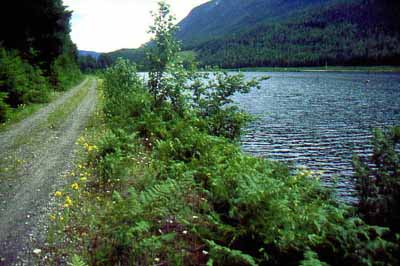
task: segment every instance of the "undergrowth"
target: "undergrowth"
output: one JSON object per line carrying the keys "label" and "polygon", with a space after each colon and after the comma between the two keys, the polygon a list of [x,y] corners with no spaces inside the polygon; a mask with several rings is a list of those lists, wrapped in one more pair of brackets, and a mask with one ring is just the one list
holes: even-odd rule
{"label": "undergrowth", "polygon": [[38,66],[33,65],[23,58],[21,54],[13,50],[6,50],[0,46],[0,122],[4,128],[7,124],[14,123],[34,112],[41,104],[48,103],[55,91],[65,91],[82,80],[82,76],[74,60],[65,55],[62,55],[56,59],[51,68],[51,73],[44,73],[42,69]]}

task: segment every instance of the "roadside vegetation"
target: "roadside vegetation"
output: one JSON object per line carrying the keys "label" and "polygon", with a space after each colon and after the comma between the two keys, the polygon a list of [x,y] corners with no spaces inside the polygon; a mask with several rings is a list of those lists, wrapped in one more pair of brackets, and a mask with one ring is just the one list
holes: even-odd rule
{"label": "roadside vegetation", "polygon": [[247,93],[263,80],[245,80],[243,75],[234,75],[218,72],[207,74],[185,69],[179,59],[179,45],[174,39],[175,26],[167,4],[161,3],[150,31],[154,34],[154,46],[150,55],[151,67],[147,84],[137,73],[135,66],[121,59],[104,73],[99,108],[84,134],[78,141],[85,155],[74,171],[65,176],[70,179],[70,186],[53,193],[59,204],[49,218],[51,222],[48,238],[49,245],[43,248],[40,264],[57,265],[66,261],[71,265],[301,265],[397,265],[398,241],[393,238],[386,224],[370,225],[358,217],[355,209],[337,202],[331,192],[320,184],[318,175],[306,170],[291,171],[283,164],[250,156],[241,152],[237,140],[249,116],[233,106],[230,97],[236,93]]}
{"label": "roadside vegetation", "polygon": [[61,105],[48,116],[46,125],[51,128],[53,128],[57,127],[64,122],[66,118],[70,116],[71,112],[77,108],[78,106],[86,96],[88,94],[89,88],[92,84],[92,78],[88,78],[81,86],[83,87],[80,89],[65,102]]}
{"label": "roadside vegetation", "polygon": [[64,91],[81,80],[82,76],[77,63],[77,48],[72,42],[69,35],[70,29],[69,23],[71,14],[62,4],[62,0],[50,1],[35,1],[17,0],[9,4],[5,10],[9,16],[1,16],[1,25],[8,25],[8,21],[2,19],[14,16],[20,22],[15,26],[2,29],[0,41],[0,123],[11,124],[29,115],[40,107],[40,104],[48,103],[55,91]]}
{"label": "roadside vegetation", "polygon": [[[46,132],[47,138],[51,135],[48,129],[59,130],[62,125],[66,122],[73,112],[85,99],[94,83],[94,78],[90,77],[84,82],[66,94],[62,96],[62,102],[57,104],[54,108],[43,109],[39,119],[29,125],[29,134],[25,131],[20,131],[13,136],[12,141],[8,141],[7,145],[2,147],[3,156],[0,157],[0,178],[4,178],[1,174],[7,172],[7,177],[15,178],[22,165],[20,164],[24,163],[22,159],[15,156],[16,152],[14,151],[19,151],[23,148],[26,148],[43,144],[43,132]],[[15,111],[12,113],[16,115],[15,119],[21,119],[32,113],[29,111],[36,111],[45,105],[31,104],[25,106],[23,110]],[[6,122],[0,130],[7,129],[8,124]],[[10,132],[9,131],[3,133],[3,137]],[[60,97],[59,92],[53,97]],[[9,152],[8,156],[4,155]]]}

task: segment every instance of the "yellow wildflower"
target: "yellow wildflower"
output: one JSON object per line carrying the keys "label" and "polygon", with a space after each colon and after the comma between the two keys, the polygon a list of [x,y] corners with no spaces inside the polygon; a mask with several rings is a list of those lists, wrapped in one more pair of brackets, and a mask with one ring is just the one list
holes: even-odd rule
{"label": "yellow wildflower", "polygon": [[71,198],[68,196],[67,196],[65,200],[64,207],[67,208],[71,207],[73,203]]}
{"label": "yellow wildflower", "polygon": [[54,194],[55,197],[61,197],[62,196],[62,192],[58,191],[57,190]]}
{"label": "yellow wildflower", "polygon": [[89,152],[91,152],[95,150],[97,151],[98,149],[99,148],[95,145],[91,145],[87,143],[84,143],[83,145],[85,149]]}
{"label": "yellow wildflower", "polygon": [[77,190],[79,189],[79,184],[77,183],[73,183],[71,186],[72,189]]}
{"label": "yellow wildflower", "polygon": [[56,216],[54,215],[50,215],[50,220],[54,222],[56,220]]}

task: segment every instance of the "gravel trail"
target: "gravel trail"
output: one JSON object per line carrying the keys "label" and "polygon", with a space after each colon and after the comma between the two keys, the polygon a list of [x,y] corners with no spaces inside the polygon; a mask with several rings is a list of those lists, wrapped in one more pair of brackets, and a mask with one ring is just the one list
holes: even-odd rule
{"label": "gravel trail", "polygon": [[[75,150],[76,146],[75,142],[84,129],[89,118],[95,108],[97,99],[96,91],[97,81],[90,79],[69,91],[56,101],[41,110],[31,117],[14,126],[9,130],[0,134],[0,159],[4,158],[0,163],[2,170],[0,173],[0,265],[36,265],[32,259],[33,243],[38,239],[42,239],[45,234],[39,227],[48,220],[48,213],[51,205],[52,193],[59,187],[66,184],[61,175],[71,169],[76,158]],[[39,127],[44,124],[50,114],[71,97],[79,90],[83,89],[89,85],[88,92],[73,112],[57,128]],[[29,141],[23,142],[19,141],[22,139]],[[5,172],[4,167],[10,168]]]}

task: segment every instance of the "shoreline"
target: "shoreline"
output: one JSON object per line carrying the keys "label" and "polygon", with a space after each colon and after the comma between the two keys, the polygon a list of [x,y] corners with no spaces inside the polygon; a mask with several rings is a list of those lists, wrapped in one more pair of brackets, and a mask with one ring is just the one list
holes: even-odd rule
{"label": "shoreline", "polygon": [[359,66],[361,67],[355,66],[334,66],[330,67],[256,67],[234,68],[227,68],[223,70],[238,72],[330,72],[359,73],[363,72],[374,73],[400,73],[400,66]]}

